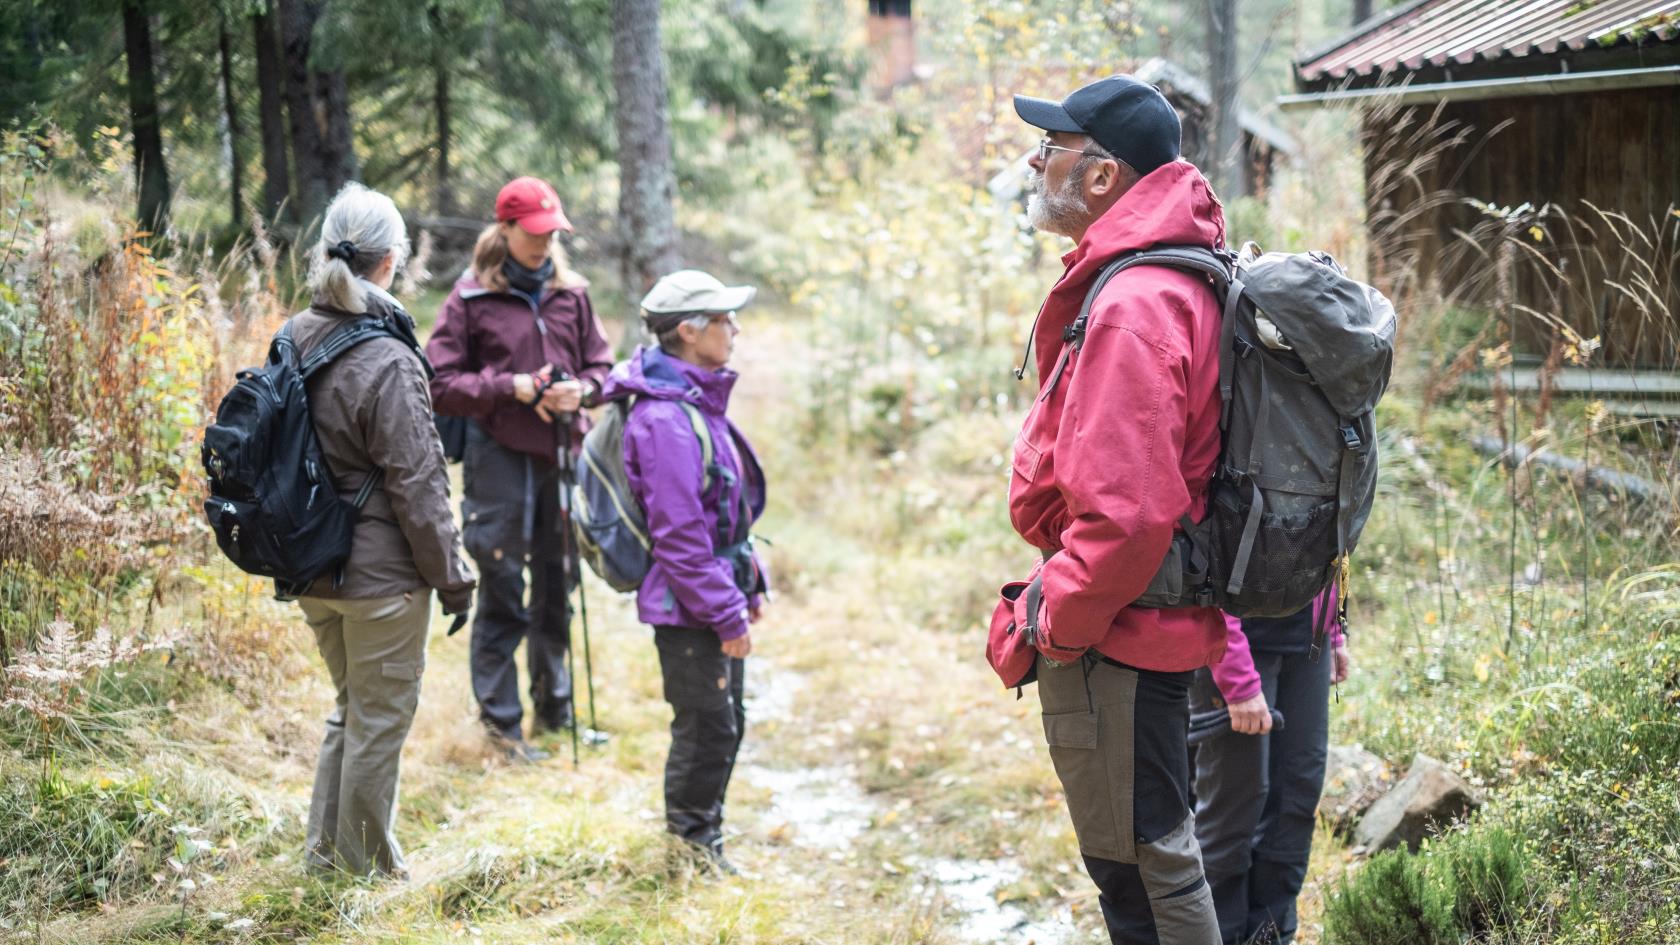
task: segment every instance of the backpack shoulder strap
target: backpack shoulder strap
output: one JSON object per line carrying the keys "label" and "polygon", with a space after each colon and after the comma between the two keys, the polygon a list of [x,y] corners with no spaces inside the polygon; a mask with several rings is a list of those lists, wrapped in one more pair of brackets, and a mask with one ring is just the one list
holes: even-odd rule
{"label": "backpack shoulder strap", "polygon": [[708,428],[697,407],[685,400],[678,400],[679,405],[682,409],[697,437],[701,448],[701,458],[703,470],[702,493],[711,485],[713,478],[713,471],[715,459],[715,447]]}
{"label": "backpack shoulder strap", "polygon": [[1094,280],[1084,299],[1076,319],[1063,331],[1064,349],[1045,391],[1046,395],[1057,385],[1071,355],[1082,347],[1088,326],[1090,312],[1097,298],[1110,280],[1127,269],[1148,265],[1169,267],[1202,274],[1209,278],[1226,314],[1230,313],[1233,286],[1240,285],[1236,278],[1232,258],[1228,252],[1197,246],[1159,246],[1122,254],[1106,264]]}
{"label": "backpack shoulder strap", "polygon": [[404,340],[381,319],[361,318],[337,328],[304,358],[298,369],[301,376],[305,381],[355,346],[377,337],[389,337]]}
{"label": "backpack shoulder strap", "polygon": [[292,335],[292,322],[289,318],[281,327],[272,339],[267,358],[267,364],[272,365],[289,364],[296,368],[298,360],[298,350]]}

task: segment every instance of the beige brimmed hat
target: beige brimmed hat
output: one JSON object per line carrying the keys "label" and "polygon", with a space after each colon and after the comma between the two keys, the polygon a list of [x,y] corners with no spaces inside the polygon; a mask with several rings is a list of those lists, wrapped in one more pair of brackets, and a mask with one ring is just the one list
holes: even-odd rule
{"label": "beige brimmed hat", "polygon": [[715,277],[705,272],[692,269],[684,269],[669,274],[658,280],[641,301],[641,309],[650,316],[735,311],[749,304],[756,294],[756,288],[752,286],[727,286]]}

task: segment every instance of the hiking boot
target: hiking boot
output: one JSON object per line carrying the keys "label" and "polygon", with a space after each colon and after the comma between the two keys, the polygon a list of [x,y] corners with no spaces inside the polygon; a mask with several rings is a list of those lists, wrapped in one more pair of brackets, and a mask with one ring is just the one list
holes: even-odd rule
{"label": "hiking boot", "polygon": [[702,844],[686,840],[685,843],[695,858],[702,867],[724,876],[737,877],[743,874],[724,854],[721,840],[708,844]]}
{"label": "hiking boot", "polygon": [[550,753],[534,746],[522,739],[499,736],[495,738],[499,747],[508,763],[516,765],[532,765],[550,759]]}

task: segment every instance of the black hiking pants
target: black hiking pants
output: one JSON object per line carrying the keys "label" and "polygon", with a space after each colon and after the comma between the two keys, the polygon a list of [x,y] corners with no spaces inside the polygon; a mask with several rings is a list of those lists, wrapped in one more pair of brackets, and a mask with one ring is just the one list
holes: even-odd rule
{"label": "black hiking pants", "polygon": [[1040,656],[1038,677],[1046,738],[1088,873],[1100,891],[1099,901],[1111,941],[1128,945],[1217,945],[1218,933],[1210,891],[1204,879],[1189,802],[1188,697],[1192,673],[1153,672],[1126,667],[1089,652],[1079,660],[1055,666]]}
{"label": "black hiking pants", "polygon": [[526,643],[532,708],[537,724],[554,730],[572,724],[572,682],[567,666],[570,614],[567,592],[577,581],[577,553],[563,554],[569,538],[559,505],[560,476],[555,464],[503,447],[475,424],[470,429],[463,465],[463,544],[476,563],[479,576],[477,605],[471,633],[470,674],[482,721],[491,732],[512,739],[521,738],[523,717],[515,652],[522,640]]}
{"label": "black hiking pants", "polygon": [[721,851],[724,799],[744,733],[744,660],[723,655],[720,641],[712,630],[671,626],[655,626],[655,641],[660,660],[665,700],[672,706],[671,745],[665,768],[664,787],[668,832],[699,846]]}
{"label": "black hiking pants", "polygon": [[[1266,735],[1223,734],[1198,746],[1196,757],[1196,828],[1219,921],[1221,939],[1226,943],[1289,943],[1297,932],[1296,902],[1306,875],[1327,758],[1329,680],[1332,662],[1327,654],[1315,663],[1304,653],[1282,653],[1256,649],[1253,658],[1268,704],[1284,714],[1285,726]],[[1209,672],[1201,670],[1192,689],[1193,710],[1200,713],[1223,705]]]}

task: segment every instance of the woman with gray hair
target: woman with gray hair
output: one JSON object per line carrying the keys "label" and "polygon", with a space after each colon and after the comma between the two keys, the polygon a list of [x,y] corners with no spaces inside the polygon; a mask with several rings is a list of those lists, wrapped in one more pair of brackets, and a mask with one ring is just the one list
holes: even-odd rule
{"label": "woman with gray hair", "polygon": [[433,423],[428,384],[432,371],[415,340],[413,321],[387,290],[410,251],[403,220],[389,197],[353,183],[343,189],[325,211],[319,242],[310,251],[311,306],[287,323],[301,360],[345,330],[375,319],[383,329],[344,351],[306,380],[311,417],[334,488],[347,502],[366,494],[354,532],[350,556],[340,573],[318,579],[298,599],[336,690],[336,707],[326,721],[307,826],[307,863],[312,868],[338,868],[357,874],[407,875],[402,851],[393,833],[400,755],[417,707],[434,588],[446,613],[465,614],[470,606],[476,579],[460,553],[460,538],[450,509],[445,461]]}
{"label": "woman with gray hair", "polygon": [[744,730],[743,682],[746,658],[753,648],[749,625],[757,622],[769,593],[766,573],[752,546],[751,527],[765,508],[766,480],[753,449],[725,412],[738,375],[727,367],[739,329],[735,312],[754,298],[753,286],[726,286],[704,271],[682,270],[661,278],[642,301],[644,323],[659,344],[638,349],[608,377],[602,396],[606,401],[630,401],[623,436],[625,470],[631,492],[644,509],[653,562],[636,595],[639,619],[654,628],[666,701],[672,706],[671,744],[664,777],[667,828],[722,872],[735,872],[723,853],[723,802]]}

